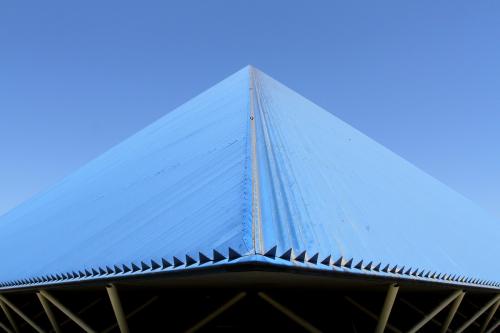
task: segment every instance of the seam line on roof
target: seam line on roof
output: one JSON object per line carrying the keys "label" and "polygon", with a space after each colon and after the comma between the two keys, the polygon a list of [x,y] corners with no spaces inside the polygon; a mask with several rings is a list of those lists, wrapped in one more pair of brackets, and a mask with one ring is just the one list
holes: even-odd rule
{"label": "seam line on roof", "polygon": [[[271,109],[271,98],[264,92],[266,89],[262,87],[259,73],[257,71],[257,79],[255,82],[256,101],[258,105],[260,127],[263,144],[261,153],[265,161],[263,172],[267,172],[268,184],[271,195],[269,205],[266,201],[266,207],[271,210],[273,226],[277,231],[276,235],[280,238],[280,243],[287,244],[293,244],[293,247],[299,248],[301,243],[297,234],[292,226],[294,218],[291,209],[291,202],[284,185],[286,181],[286,169],[280,155],[282,153],[282,140],[276,134],[276,128],[274,128],[269,110]],[[300,223],[295,225],[300,228]]]}
{"label": "seam line on roof", "polygon": [[252,168],[252,234],[254,253],[264,253],[264,244],[262,232],[260,197],[260,189],[259,174],[257,156],[256,122],[254,100],[255,96],[254,73],[253,68],[249,66],[249,73],[250,107],[251,135],[252,154],[251,158]]}

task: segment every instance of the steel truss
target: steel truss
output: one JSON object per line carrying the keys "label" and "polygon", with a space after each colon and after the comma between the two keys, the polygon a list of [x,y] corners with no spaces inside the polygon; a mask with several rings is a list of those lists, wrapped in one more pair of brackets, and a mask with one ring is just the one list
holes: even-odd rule
{"label": "steel truss", "polygon": [[500,306],[500,294],[468,292],[462,290],[408,291],[396,284],[388,284],[384,290],[327,288],[323,290],[316,288],[247,288],[243,290],[232,288],[166,288],[159,286],[122,286],[109,283],[109,285],[83,289],[62,289],[29,291],[24,293],[0,294],[0,305],[2,312],[0,319],[0,330],[11,333],[24,332],[119,332],[123,333],[153,331],[157,328],[171,332],[210,332],[224,329],[228,331],[254,331],[259,328],[263,332],[279,329],[289,332],[325,332],[330,331],[353,332],[443,332],[472,332],[493,333],[500,324],[498,310]]}

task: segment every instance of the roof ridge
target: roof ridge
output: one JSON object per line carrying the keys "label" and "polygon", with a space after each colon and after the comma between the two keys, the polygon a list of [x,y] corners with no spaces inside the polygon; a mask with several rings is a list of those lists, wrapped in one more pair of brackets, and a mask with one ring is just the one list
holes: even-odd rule
{"label": "roof ridge", "polygon": [[258,158],[257,147],[257,134],[254,99],[256,98],[254,74],[254,68],[250,65],[248,66],[249,74],[249,91],[250,131],[251,143],[252,151],[251,155],[252,173],[252,236],[254,251],[256,253],[264,253],[264,243],[262,231],[262,224],[260,202],[260,187],[258,163],[257,156]]}

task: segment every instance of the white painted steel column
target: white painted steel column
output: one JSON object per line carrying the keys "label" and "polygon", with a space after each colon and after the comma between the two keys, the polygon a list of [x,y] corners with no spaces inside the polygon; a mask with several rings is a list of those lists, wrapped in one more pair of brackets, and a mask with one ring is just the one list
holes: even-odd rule
{"label": "white painted steel column", "polygon": [[111,284],[111,285],[106,287],[107,292],[118,324],[121,333],[128,333],[129,331],[127,322],[122,306],[117,289],[115,285]]}
{"label": "white painted steel column", "polygon": [[465,293],[466,292],[462,292],[455,300],[452,304],[449,311],[446,319],[442,326],[441,333],[445,333],[447,332],[452,321],[464,297]]}
{"label": "white painted steel column", "polygon": [[38,291],[36,294],[48,318],[52,326],[53,330],[57,333],[61,333],[60,327],[59,327],[49,303],[47,301]]}
{"label": "white painted steel column", "polygon": [[375,331],[375,333],[383,333],[386,327],[390,314],[398,292],[399,288],[398,284],[391,284],[388,289],[385,300],[379,318]]}

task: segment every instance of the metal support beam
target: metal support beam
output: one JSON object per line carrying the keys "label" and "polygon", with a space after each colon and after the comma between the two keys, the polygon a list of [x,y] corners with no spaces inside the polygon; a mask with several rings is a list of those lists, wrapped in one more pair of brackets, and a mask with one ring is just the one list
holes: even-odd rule
{"label": "metal support beam", "polygon": [[0,328],[4,330],[5,332],[10,333],[14,333],[13,331],[4,324],[1,321],[0,324]]}
{"label": "metal support beam", "polygon": [[[424,317],[428,314],[427,313],[411,303],[407,300],[401,297],[400,299],[399,297],[399,301],[407,306],[411,309],[418,313],[423,317]],[[442,327],[442,323],[435,318],[432,318],[430,322],[440,327]]]}
{"label": "metal support beam", "polygon": [[494,316],[500,305],[500,298],[496,303],[491,309],[487,317],[484,322],[482,327],[480,333],[484,333],[486,330],[490,322]]}
{"label": "metal support beam", "polygon": [[[464,321],[468,319],[470,317],[468,316],[462,312],[459,310],[461,309],[458,309],[456,315],[460,317],[461,317]],[[480,325],[476,322],[475,321],[472,325],[476,326],[476,327],[480,328]]]}
{"label": "metal support beam", "polygon": [[461,294],[462,292],[461,290],[457,290],[440,303],[427,315],[419,322],[412,327],[408,332],[409,333],[414,333],[418,331],[427,323],[433,318]]}
{"label": "metal support beam", "polygon": [[44,333],[45,331],[32,320],[25,314],[16,306],[12,303],[4,296],[0,294],[0,300],[8,306],[18,315],[24,320],[33,328],[38,332],[40,333]]}
{"label": "metal support beam", "polygon": [[217,309],[211,313],[206,317],[193,326],[187,330],[186,329],[186,333],[192,333],[197,331],[214,319],[234,305],[247,295],[245,292],[241,292]]}
{"label": "metal support beam", "polygon": [[129,331],[127,322],[122,306],[117,289],[115,285],[112,284],[106,287],[106,289],[113,309],[119,328],[121,333],[128,333]]}
{"label": "metal support beam", "polygon": [[[131,318],[142,311],[153,303],[159,299],[159,297],[158,296],[154,296],[151,298],[146,302],[136,308],[125,317],[127,320]],[[104,330],[100,333],[108,333],[114,330],[118,325],[119,324],[115,323]]]}
{"label": "metal support beam", "polygon": [[10,324],[13,331],[17,333],[19,332],[19,330],[15,321],[6,304],[1,300],[0,301],[0,305],[4,313]]}
{"label": "metal support beam", "polygon": [[59,326],[56,320],[53,312],[47,300],[38,292],[36,294],[50,322],[53,329],[55,333],[61,333],[60,327]]}
{"label": "metal support beam", "polygon": [[467,321],[459,328],[457,329],[456,333],[461,333],[483,314],[489,308],[495,304],[500,298],[500,294],[499,294],[494,297],[486,304],[481,308]]}
{"label": "metal support beam", "polygon": [[399,286],[396,284],[391,284],[388,288],[383,307],[382,308],[375,331],[375,333],[383,333],[387,325],[388,320],[394,303],[399,289]]}
{"label": "metal support beam", "polygon": [[279,311],[304,328],[306,331],[314,333],[319,333],[322,332],[307,321],[299,316],[289,309],[276,301],[266,294],[262,292],[259,292],[258,295],[260,297]]}
{"label": "metal support beam", "polygon": [[450,308],[447,316],[443,325],[441,329],[441,333],[446,333],[449,329],[449,327],[464,297],[465,293],[466,292],[462,292],[453,302]]}
{"label": "metal support beam", "polygon": [[499,328],[500,326],[500,320],[499,320],[491,327],[490,328],[486,333],[494,333],[494,332],[498,326]]}
{"label": "metal support beam", "polygon": [[[104,297],[100,297],[95,299],[86,305],[82,308],[75,312],[77,314],[75,315],[81,316],[90,309],[94,308],[94,307],[102,301],[103,301]],[[61,328],[69,323],[71,323],[73,322],[71,318],[67,317],[58,325],[61,327]],[[65,330],[63,329],[62,329],[63,331]]]}
{"label": "metal support beam", "polygon": [[[349,297],[345,296],[345,299],[354,306],[367,315],[376,321],[379,321],[379,317],[378,316]],[[385,327],[392,332],[397,333],[401,333],[403,332],[390,324],[388,322]]]}
{"label": "metal support beam", "polygon": [[45,290],[40,290],[40,294],[49,301],[62,312],[71,319],[86,332],[92,333],[96,332],[80,318],[49,293]]}

